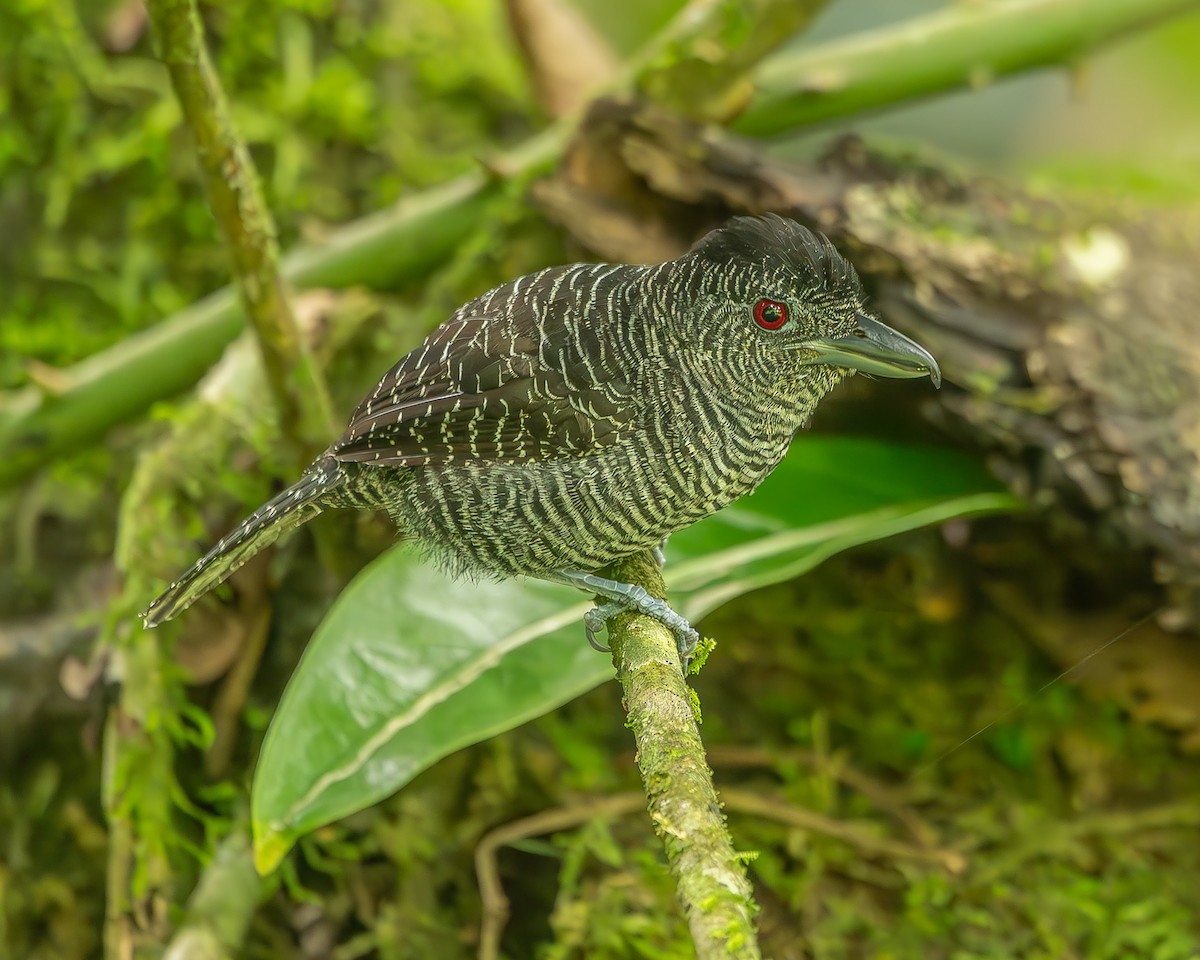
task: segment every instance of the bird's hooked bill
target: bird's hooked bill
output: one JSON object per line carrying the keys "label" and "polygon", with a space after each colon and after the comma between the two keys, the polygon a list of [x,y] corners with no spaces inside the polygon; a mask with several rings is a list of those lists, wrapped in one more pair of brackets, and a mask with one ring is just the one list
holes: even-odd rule
{"label": "bird's hooked bill", "polygon": [[829,364],[890,378],[915,378],[929,376],[936,388],[941,386],[941,370],[932,355],[917,343],[890,327],[863,314],[859,314],[857,327],[850,335],[837,338],[824,338],[807,341],[798,347],[814,354],[807,362]]}

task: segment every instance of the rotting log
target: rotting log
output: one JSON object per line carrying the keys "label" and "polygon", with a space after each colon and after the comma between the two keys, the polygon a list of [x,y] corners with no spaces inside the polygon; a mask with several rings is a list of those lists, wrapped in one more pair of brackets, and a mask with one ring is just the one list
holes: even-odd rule
{"label": "rotting log", "polygon": [[822,230],[855,261],[881,315],[931,348],[942,365],[948,386],[934,399],[918,395],[925,412],[961,442],[985,451],[1008,484],[1038,507],[1055,506],[1054,522],[1079,538],[1153,555],[1155,576],[1167,587],[1173,626],[1194,625],[1200,584],[1200,273],[1195,267],[1200,241],[1200,210],[1154,210],[1090,197],[1046,197],[1000,181],[956,173],[939,160],[874,150],[855,137],[839,140],[816,167],[795,166],[770,158],[760,145],[692,124],[644,104],[609,101],[596,104],[556,176],[538,185],[535,195],[545,211],[599,257],[653,260],[676,256],[703,230],[732,214],[777,211]]}

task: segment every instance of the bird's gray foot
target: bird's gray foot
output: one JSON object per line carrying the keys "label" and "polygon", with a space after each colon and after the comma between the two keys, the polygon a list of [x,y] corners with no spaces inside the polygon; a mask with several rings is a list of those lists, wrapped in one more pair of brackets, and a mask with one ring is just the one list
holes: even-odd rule
{"label": "bird's gray foot", "polygon": [[699,641],[699,634],[686,619],[677,613],[664,601],[650,595],[643,587],[576,570],[563,570],[546,577],[606,598],[608,602],[598,605],[585,614],[585,628],[590,645],[599,650],[609,650],[598,639],[599,632],[607,630],[608,622],[616,616],[627,611],[635,610],[658,620],[674,633],[685,675],[692,655]]}

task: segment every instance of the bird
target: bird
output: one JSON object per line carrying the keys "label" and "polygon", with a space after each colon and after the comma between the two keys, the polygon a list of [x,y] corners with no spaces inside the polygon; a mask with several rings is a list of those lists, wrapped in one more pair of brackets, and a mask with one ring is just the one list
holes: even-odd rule
{"label": "bird", "polygon": [[613,616],[639,609],[672,630],[685,669],[700,635],[665,601],[602,573],[610,563],[661,545],[671,535],[750,493],[776,467],[823,397],[855,371],[895,378],[928,377],[939,387],[942,373],[931,353],[872,314],[855,268],[826,237],[789,218],[737,216],[706,234],[679,258],[653,265],[584,263],[550,267],[497,286],[463,305],[389,369],[356,408],[344,433],[307,467],[300,479],[253,512],[154,600],[141,616],[147,629],[171,620],[283,534],[332,507],[385,509],[398,529],[453,575],[477,579],[522,576],[564,584],[594,594],[596,602],[583,619],[593,647]]}

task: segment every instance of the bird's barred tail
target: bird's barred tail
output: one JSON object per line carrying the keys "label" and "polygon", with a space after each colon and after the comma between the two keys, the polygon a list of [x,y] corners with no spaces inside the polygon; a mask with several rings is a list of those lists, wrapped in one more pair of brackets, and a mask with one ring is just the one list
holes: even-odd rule
{"label": "bird's barred tail", "polygon": [[152,628],[175,617],[189,607],[204,594],[218,585],[256,554],[276,541],[281,534],[305,523],[321,512],[324,506],[321,501],[344,482],[338,463],[328,458],[313,464],[300,480],[263,505],[223,538],[189,570],[151,603],[141,615],[146,628]]}

